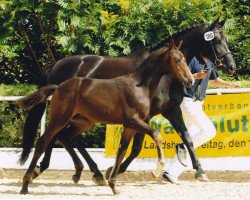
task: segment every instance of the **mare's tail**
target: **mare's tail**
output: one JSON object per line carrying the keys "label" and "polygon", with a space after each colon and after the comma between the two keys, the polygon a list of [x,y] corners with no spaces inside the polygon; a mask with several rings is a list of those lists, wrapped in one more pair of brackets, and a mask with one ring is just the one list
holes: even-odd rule
{"label": "mare's tail", "polygon": [[28,96],[22,98],[17,101],[17,103],[21,108],[29,110],[28,115],[25,122],[23,132],[22,148],[22,152],[20,156],[19,161],[20,165],[25,163],[34,144],[35,138],[39,124],[46,107],[46,103],[47,99],[50,95],[54,93],[58,86],[56,85],[50,85],[48,86],[42,87],[35,92]]}

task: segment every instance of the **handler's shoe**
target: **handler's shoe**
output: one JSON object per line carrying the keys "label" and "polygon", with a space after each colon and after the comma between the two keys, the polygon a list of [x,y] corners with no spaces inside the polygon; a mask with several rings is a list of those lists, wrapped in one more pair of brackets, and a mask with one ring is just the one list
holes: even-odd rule
{"label": "handler's shoe", "polygon": [[176,152],[177,156],[178,159],[180,163],[186,167],[187,165],[187,150],[185,148],[183,143],[179,144],[178,143],[175,147]]}
{"label": "handler's shoe", "polygon": [[177,179],[167,172],[166,171],[162,174],[162,178],[161,176],[162,180],[164,180],[173,184],[174,184],[178,183],[178,179]]}

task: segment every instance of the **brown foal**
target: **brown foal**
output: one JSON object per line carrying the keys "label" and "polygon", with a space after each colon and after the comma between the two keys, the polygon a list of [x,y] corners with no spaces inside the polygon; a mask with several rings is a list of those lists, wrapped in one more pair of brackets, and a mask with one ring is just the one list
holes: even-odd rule
{"label": "brown foal", "polygon": [[110,124],[124,124],[124,130],[114,166],[109,177],[108,182],[114,194],[118,193],[115,186],[116,176],[119,170],[120,165],[125,155],[129,143],[134,136],[136,132],[150,135],[157,145],[158,159],[157,167],[153,174],[156,178],[159,176],[165,162],[162,147],[162,138],[158,131],[150,127],[145,121],[149,115],[151,102],[153,96],[156,90],[161,77],[165,74],[168,74],[175,78],[186,86],[191,86],[193,82],[193,78],[183,55],[174,44],[172,40],[167,48],[161,48],[153,53],[136,68],[135,72],[128,75],[106,80],[86,78],[79,77],[70,79],[59,85],[52,85],[41,88],[32,94],[17,101],[21,107],[29,109],[41,102],[45,102],[50,95],[53,94],[50,105],[49,123],[45,132],[38,140],[33,158],[29,167],[23,178],[23,186],[20,193],[24,194],[28,194],[28,186],[34,169],[38,160],[55,135],[56,136],[60,130],[69,125],[73,128],[71,134],[76,135],[81,133],[91,128],[96,122]]}

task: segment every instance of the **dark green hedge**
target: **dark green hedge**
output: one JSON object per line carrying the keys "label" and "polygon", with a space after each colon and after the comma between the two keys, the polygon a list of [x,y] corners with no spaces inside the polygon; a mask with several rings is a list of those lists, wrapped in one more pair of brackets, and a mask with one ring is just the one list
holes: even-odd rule
{"label": "dark green hedge", "polygon": [[16,147],[20,146],[21,143],[22,125],[24,121],[26,115],[26,111],[21,110],[12,102],[0,102],[0,147]]}
{"label": "dark green hedge", "polygon": [[[27,112],[21,109],[13,102],[0,102],[0,147],[19,147],[21,146],[22,138],[22,130],[25,119]],[[92,129],[85,133],[84,134],[85,142],[84,146],[87,148],[103,148],[105,143],[105,125],[100,124],[96,124]],[[61,147],[60,143],[56,142],[56,147]],[[37,136],[41,135],[40,134],[40,128],[39,128]]]}
{"label": "dark green hedge", "polygon": [[[0,101],[0,147],[20,147],[21,143],[22,135],[22,130],[26,115],[27,115],[27,111],[20,109],[14,102],[10,101]],[[92,129],[85,133],[85,148],[103,148],[105,141],[105,125],[100,124],[96,124]],[[26,95],[30,93],[36,89],[36,85],[20,84],[10,85],[0,84],[0,96],[21,96]],[[56,147],[61,147],[60,143],[56,143]],[[41,135],[40,134],[40,128],[39,128],[37,136]]]}
{"label": "dark green hedge", "polygon": [[139,48],[151,46],[161,41],[167,36],[185,28],[202,23],[209,23],[213,21],[220,15],[222,19],[226,17],[228,18],[224,31],[228,37],[229,43],[238,67],[237,73],[242,75],[246,74],[250,74],[249,55],[248,49],[249,39],[249,6],[245,0],[81,0],[77,1],[71,0],[48,0],[44,1],[40,0],[12,0],[0,2],[0,83],[11,83],[18,82],[39,83],[42,73],[49,65],[53,65],[55,61],[69,55],[82,54],[96,54],[113,56],[130,54]]}

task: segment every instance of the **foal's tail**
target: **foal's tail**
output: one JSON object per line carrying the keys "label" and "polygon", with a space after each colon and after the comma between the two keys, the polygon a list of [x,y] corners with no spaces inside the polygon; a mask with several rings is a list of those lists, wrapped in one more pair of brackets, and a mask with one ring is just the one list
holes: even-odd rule
{"label": "foal's tail", "polygon": [[[29,113],[27,118],[26,121],[24,129],[22,145],[22,152],[20,156],[19,161],[20,165],[25,163],[34,144],[36,133],[36,125],[35,128],[33,123],[38,124],[41,119],[42,116],[45,109],[46,103],[48,97],[55,92],[58,87],[57,85],[50,85],[48,86],[42,87],[35,92],[30,95],[17,100],[17,104],[22,108],[24,109],[28,109],[31,113]],[[33,116],[31,120],[31,117],[28,116]],[[26,122],[28,121],[29,123]]]}
{"label": "foal's tail", "polygon": [[48,85],[50,86],[46,86],[39,89],[35,92],[31,94],[28,96],[21,98],[18,101],[17,99],[17,103],[21,108],[30,110],[30,109],[39,104],[42,103],[46,102],[47,98],[55,92],[55,91],[58,87],[58,85]]}

